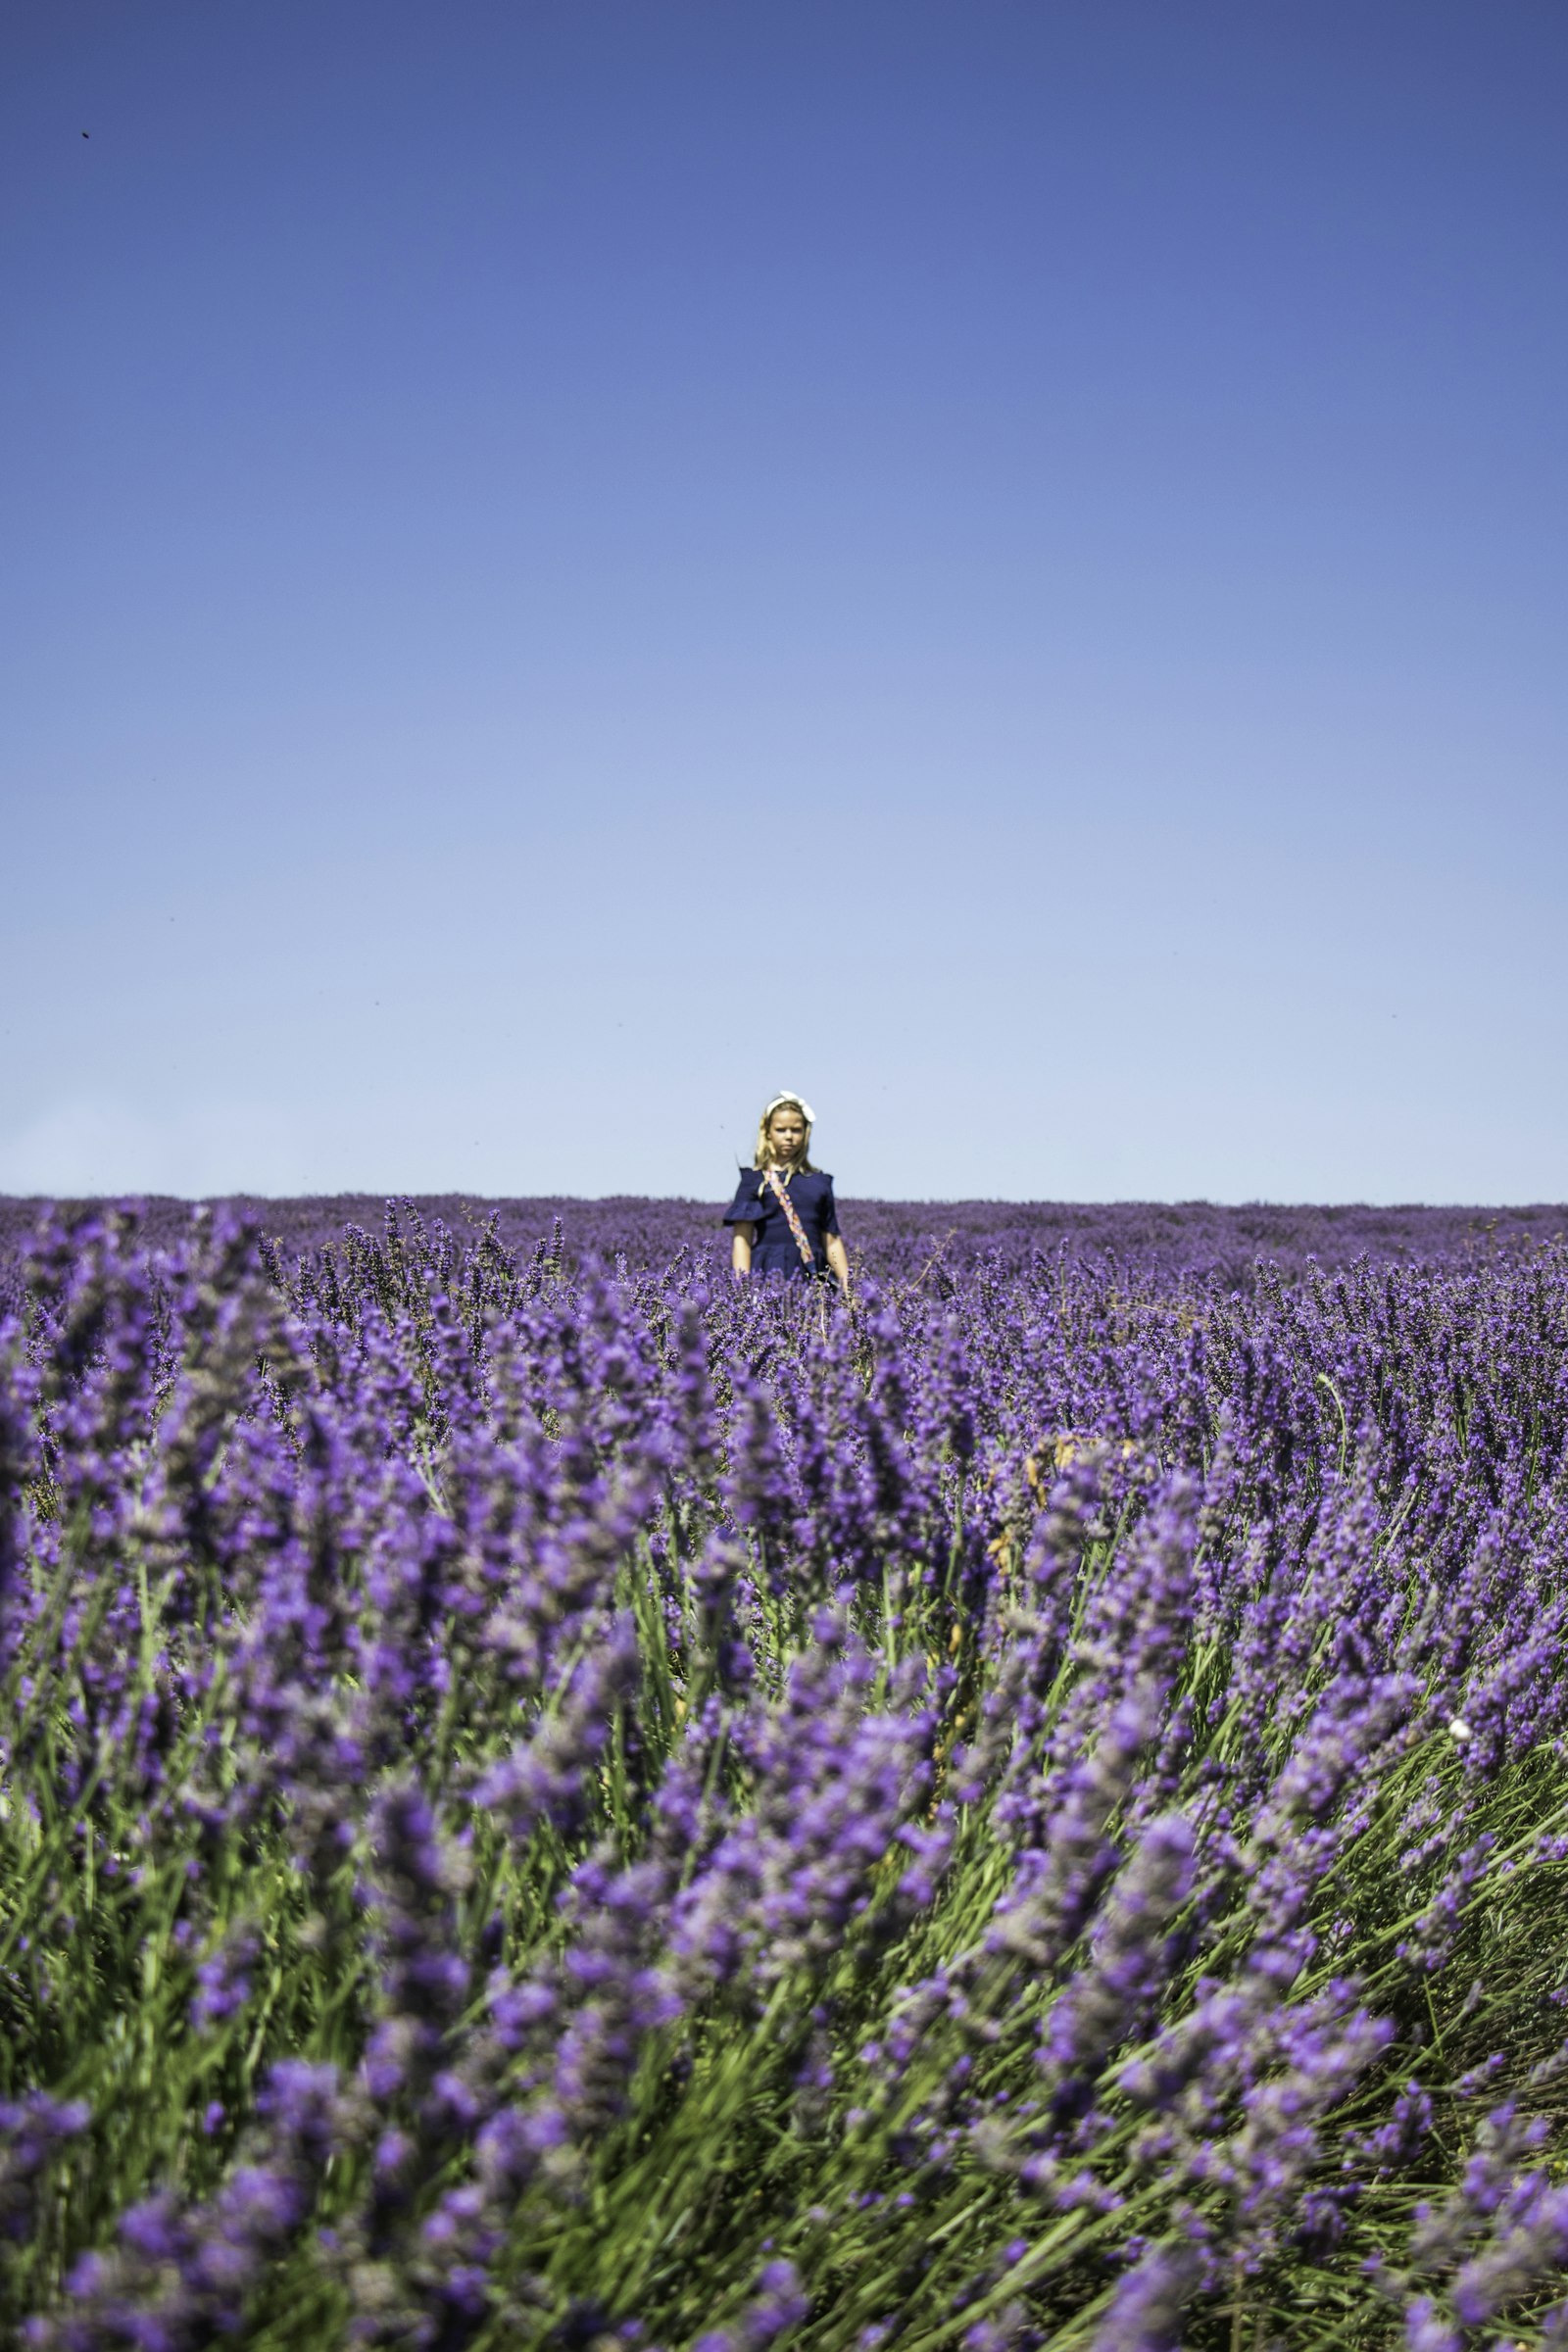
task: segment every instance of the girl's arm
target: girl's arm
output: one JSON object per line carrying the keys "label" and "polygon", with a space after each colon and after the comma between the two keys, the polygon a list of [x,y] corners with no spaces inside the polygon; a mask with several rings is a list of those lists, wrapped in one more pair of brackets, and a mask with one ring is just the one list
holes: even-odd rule
{"label": "girl's arm", "polygon": [[[825,1251],[829,1265],[845,1298],[850,1297],[850,1270],[846,1248],[841,1235],[832,1234],[825,1237]],[[750,1254],[748,1248],[748,1263]]]}
{"label": "girl's arm", "polygon": [[755,1224],[743,1222],[734,1226],[732,1241],[732,1270],[737,1277],[748,1276],[751,1270],[753,1247],[756,1233]]}

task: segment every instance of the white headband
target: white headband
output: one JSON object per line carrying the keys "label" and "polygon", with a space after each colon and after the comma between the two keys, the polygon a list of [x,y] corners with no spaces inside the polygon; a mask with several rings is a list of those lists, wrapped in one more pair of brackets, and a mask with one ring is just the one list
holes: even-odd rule
{"label": "white headband", "polygon": [[808,1127],[814,1124],[814,1114],[809,1106],[799,1094],[790,1089],[778,1094],[765,1105],[762,1117],[764,1126],[778,1107],[788,1104],[798,1108]]}

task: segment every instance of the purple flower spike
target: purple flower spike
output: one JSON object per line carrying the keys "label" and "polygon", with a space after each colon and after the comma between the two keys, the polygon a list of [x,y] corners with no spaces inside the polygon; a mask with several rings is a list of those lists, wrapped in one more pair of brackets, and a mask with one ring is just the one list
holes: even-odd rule
{"label": "purple flower spike", "polygon": [[1199,2281],[1199,2263],[1189,2250],[1158,2246],[1146,2254],[1118,2284],[1109,2307],[1093,2339],[1093,2352],[1180,2352],[1183,2315]]}

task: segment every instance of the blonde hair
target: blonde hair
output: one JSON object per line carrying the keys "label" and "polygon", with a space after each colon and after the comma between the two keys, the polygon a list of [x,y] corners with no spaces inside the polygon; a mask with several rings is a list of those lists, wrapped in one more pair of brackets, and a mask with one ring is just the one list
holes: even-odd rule
{"label": "blonde hair", "polygon": [[[760,1172],[773,1164],[788,1164],[803,1172],[814,1172],[808,1155],[812,1123],[799,1098],[786,1095],[770,1102],[764,1109],[760,1117],[754,1153],[754,1167]],[[801,1115],[806,1127],[805,1141],[800,1156],[791,1162],[786,1163],[776,1155],[769,1132],[772,1119],[778,1112],[786,1109],[794,1109]]]}

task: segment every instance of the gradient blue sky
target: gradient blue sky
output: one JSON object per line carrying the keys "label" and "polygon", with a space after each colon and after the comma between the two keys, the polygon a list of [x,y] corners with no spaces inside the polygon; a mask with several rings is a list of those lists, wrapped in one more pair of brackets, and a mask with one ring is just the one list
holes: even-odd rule
{"label": "gradient blue sky", "polygon": [[908,1196],[1522,1200],[1566,1195],[1568,600],[1568,16],[1559,0],[19,0],[0,31],[0,754],[5,879],[0,979],[0,1189],[725,1193],[762,1096],[794,1083],[818,1108],[818,1154],[847,1192]]}

